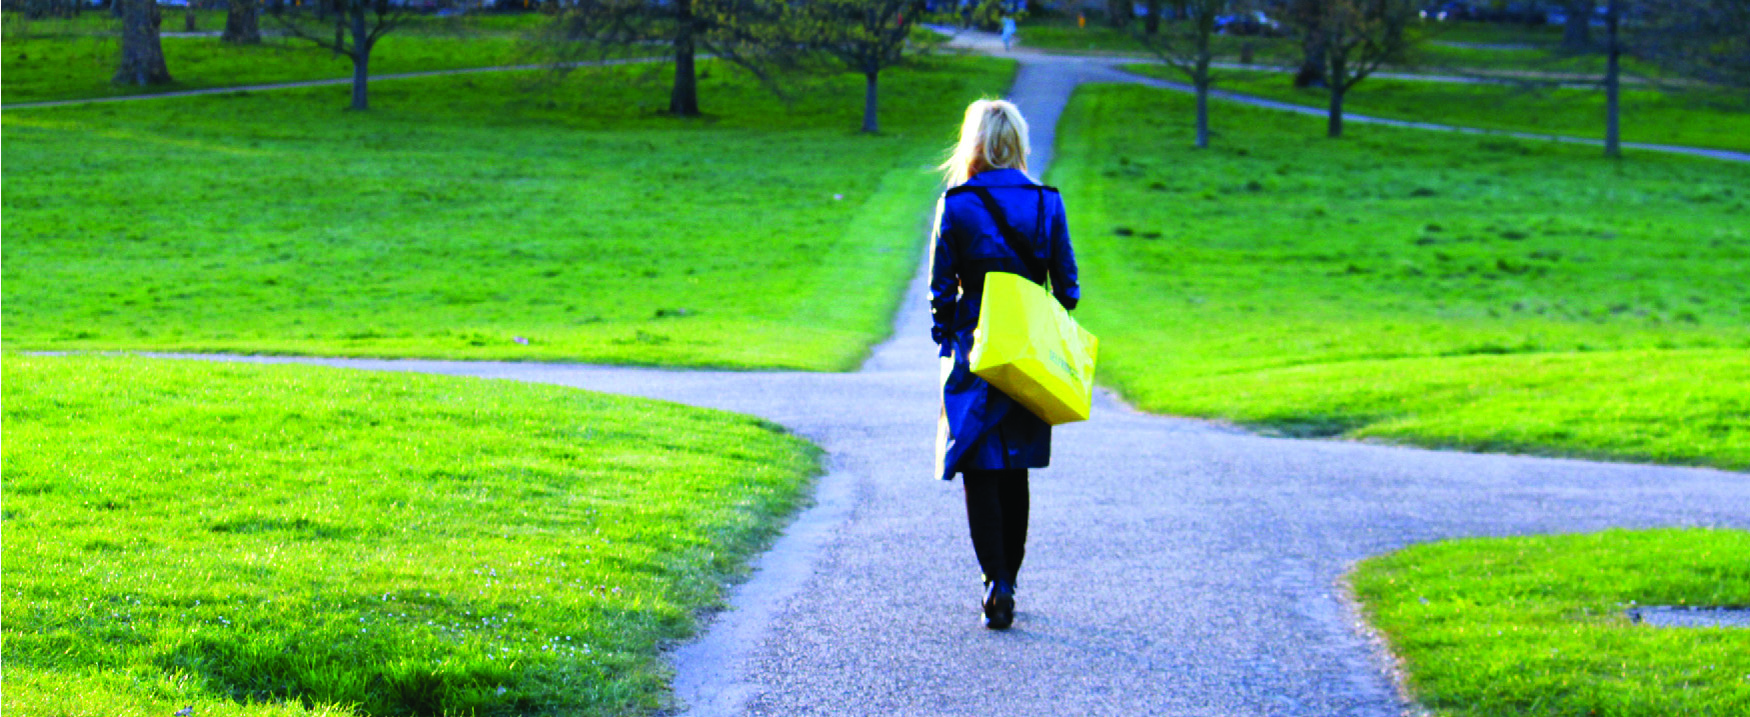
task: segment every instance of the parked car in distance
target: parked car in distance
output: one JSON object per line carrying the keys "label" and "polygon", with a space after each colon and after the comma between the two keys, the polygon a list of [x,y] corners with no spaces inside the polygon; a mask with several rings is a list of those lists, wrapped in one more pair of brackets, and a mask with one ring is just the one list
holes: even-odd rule
{"label": "parked car in distance", "polygon": [[1473,19],[1477,13],[1471,3],[1460,0],[1450,0],[1445,2],[1436,2],[1424,6],[1420,12],[1420,17],[1425,20],[1447,21]]}
{"label": "parked car in distance", "polygon": [[1269,17],[1262,10],[1232,15],[1218,16],[1215,20],[1215,31],[1220,33],[1234,35],[1282,36],[1284,32],[1279,22]]}

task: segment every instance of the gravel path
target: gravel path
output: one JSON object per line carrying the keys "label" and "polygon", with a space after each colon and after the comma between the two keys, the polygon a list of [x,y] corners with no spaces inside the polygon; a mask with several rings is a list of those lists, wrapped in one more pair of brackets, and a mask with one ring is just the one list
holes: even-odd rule
{"label": "gravel path", "polygon": [[[1033,526],[1015,630],[997,634],[978,627],[979,576],[965,529],[959,484],[932,479],[937,369],[920,275],[896,321],[895,333],[856,374],[736,373],[514,363],[258,358],[232,360],[314,363],[372,370],[417,371],[558,384],[714,407],[767,417],[824,446],[832,458],[813,507],[803,512],[698,640],[674,650],[676,701],[693,715],[1396,715],[1404,709],[1387,670],[1339,593],[1338,578],[1354,560],[1414,543],[1452,537],[1678,525],[1750,527],[1750,476],[1728,472],[1432,451],[1355,443],[1264,438],[1197,421],[1141,414],[1102,394],[1092,421],[1059,428],[1055,467],[1035,473]],[[1097,61],[1029,55],[1012,96],[1030,118],[1038,169],[1050,160],[1055,120],[1078,81],[1111,78],[1113,70]]]}

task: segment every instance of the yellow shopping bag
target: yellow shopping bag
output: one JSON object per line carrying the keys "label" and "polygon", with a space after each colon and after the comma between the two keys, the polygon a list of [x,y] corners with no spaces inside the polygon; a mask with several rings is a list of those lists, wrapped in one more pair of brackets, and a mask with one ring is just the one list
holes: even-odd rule
{"label": "yellow shopping bag", "polygon": [[1087,420],[1090,416],[1094,369],[1098,344],[1097,338],[1079,326],[1044,288],[1018,275],[993,271],[985,275],[982,307],[969,359],[972,372],[1018,402],[1051,425]]}

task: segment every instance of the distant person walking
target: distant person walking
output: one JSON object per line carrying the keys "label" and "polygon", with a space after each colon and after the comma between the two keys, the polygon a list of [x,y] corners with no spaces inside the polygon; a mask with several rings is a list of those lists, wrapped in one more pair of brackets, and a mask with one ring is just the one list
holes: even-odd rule
{"label": "distant person walking", "polygon": [[1002,18],[1001,25],[1001,37],[1006,52],[1011,50],[1013,42],[1017,34],[1017,27],[1015,19],[1012,15],[1006,15]]}
{"label": "distant person walking", "polygon": [[[939,346],[943,364],[943,404],[938,427],[938,476],[946,481],[961,473],[972,543],[985,580],[984,625],[992,629],[1007,629],[1013,621],[1016,584],[1025,549],[1029,508],[1028,469],[1047,467],[1050,455],[1051,426],[971,372],[968,355],[973,344],[986,272],[1010,272],[1044,285],[1048,278],[1052,293],[1067,310],[1076,307],[1080,293],[1064,207],[1056,189],[1039,184],[1027,174],[1028,126],[1015,105],[1002,100],[980,100],[968,106],[957,146],[944,165],[947,188],[939,204],[932,249],[931,279],[932,336]],[[1023,249],[1004,238],[1005,232],[1032,245]],[[1038,261],[1023,261],[1020,252],[1030,251]],[[1042,267],[1043,274],[1029,270],[1029,264]]]}

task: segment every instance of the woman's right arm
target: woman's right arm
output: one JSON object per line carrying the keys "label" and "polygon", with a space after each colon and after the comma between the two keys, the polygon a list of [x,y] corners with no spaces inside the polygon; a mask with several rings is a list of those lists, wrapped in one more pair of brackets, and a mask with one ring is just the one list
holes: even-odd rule
{"label": "woman's right arm", "polygon": [[958,301],[959,283],[952,241],[952,230],[946,210],[944,197],[938,201],[931,246],[930,295],[932,322],[932,338],[940,346],[940,356],[948,356],[952,353],[953,324]]}

